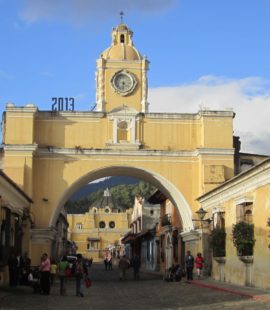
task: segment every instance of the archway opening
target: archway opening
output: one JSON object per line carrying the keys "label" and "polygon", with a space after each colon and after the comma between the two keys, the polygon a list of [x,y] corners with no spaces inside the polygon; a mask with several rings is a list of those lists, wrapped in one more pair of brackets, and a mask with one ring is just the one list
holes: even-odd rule
{"label": "archway opening", "polygon": [[[133,192],[133,197],[125,207],[118,203],[113,207],[108,201],[114,187],[105,185],[96,196],[94,200],[90,202],[86,202],[86,208],[78,212],[72,212],[68,209],[69,233],[69,237],[77,246],[77,251],[81,252],[88,258],[94,258],[95,261],[102,261],[107,252],[116,257],[126,254],[130,257],[135,254],[139,254],[146,267],[155,269],[160,268],[165,270],[168,266],[168,259],[171,265],[173,257],[174,262],[182,263],[180,254],[182,241],[179,233],[189,229],[192,224],[190,209],[182,194],[169,182],[162,177],[141,169],[130,167],[119,167],[113,166],[91,172],[75,181],[71,187],[66,190],[51,221],[52,225],[57,217],[57,213],[65,206],[67,210],[67,202],[86,186],[96,185],[107,180],[111,184],[113,179],[122,178],[132,178],[137,180],[137,184],[148,184],[150,190],[147,197],[140,193]],[[108,239],[105,243],[104,234],[112,236],[116,230],[120,231],[123,227],[119,227],[119,222],[126,223],[126,231],[122,230],[117,240]],[[170,239],[178,240],[180,246],[167,248],[167,243],[162,242],[163,236],[167,237],[171,234]],[[122,192],[122,198],[130,194],[127,190]],[[130,186],[126,183],[118,186],[126,189]],[[98,202],[107,202],[102,205],[101,211]],[[149,222],[149,218],[155,218],[155,220]],[[175,251],[179,248],[179,254]],[[144,224],[148,222],[149,226]],[[119,194],[117,200],[119,201]]]}

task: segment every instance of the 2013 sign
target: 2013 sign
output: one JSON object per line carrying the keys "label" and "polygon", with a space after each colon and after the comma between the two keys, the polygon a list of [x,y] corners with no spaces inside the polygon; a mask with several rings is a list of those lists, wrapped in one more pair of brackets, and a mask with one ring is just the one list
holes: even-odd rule
{"label": "2013 sign", "polygon": [[74,111],[75,101],[76,100],[72,97],[69,98],[65,97],[53,97],[52,100],[52,111]]}

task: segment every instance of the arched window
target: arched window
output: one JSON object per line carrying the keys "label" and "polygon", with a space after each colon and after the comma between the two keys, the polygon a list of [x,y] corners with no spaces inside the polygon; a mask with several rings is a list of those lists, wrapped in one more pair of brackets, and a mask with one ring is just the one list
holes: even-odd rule
{"label": "arched window", "polygon": [[125,38],[124,34],[121,34],[120,37],[120,43],[125,43]]}
{"label": "arched window", "polygon": [[104,221],[100,221],[99,224],[99,228],[103,229],[107,226],[106,225]]}
{"label": "arched window", "polygon": [[251,224],[253,223],[252,211],[249,209],[245,211],[244,216],[244,222]]}
{"label": "arched window", "polygon": [[105,213],[110,213],[111,209],[109,207],[105,207]]}
{"label": "arched window", "polygon": [[127,121],[119,121],[117,127],[117,136],[118,142],[128,142],[130,138],[129,137],[129,127]]}
{"label": "arched window", "polygon": [[83,224],[81,223],[76,223],[76,229],[77,229],[81,230],[83,228]]}
{"label": "arched window", "polygon": [[109,223],[109,227],[112,229],[115,228],[115,222],[114,221],[110,221]]}

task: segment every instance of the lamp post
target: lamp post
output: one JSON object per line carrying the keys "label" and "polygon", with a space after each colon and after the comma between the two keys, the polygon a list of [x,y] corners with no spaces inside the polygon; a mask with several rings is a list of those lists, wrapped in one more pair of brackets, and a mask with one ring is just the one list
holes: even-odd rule
{"label": "lamp post", "polygon": [[[209,236],[209,232],[207,229],[207,233],[204,229],[203,222],[206,222],[207,224],[207,228],[209,228],[209,224],[211,223],[212,219],[209,218],[205,220],[205,215],[207,214],[207,210],[206,212],[202,207],[197,211],[195,213],[197,214],[198,218],[199,219],[193,219],[193,221],[199,221],[201,226],[201,234],[202,250],[205,263],[204,264],[204,270],[208,275],[210,272],[211,267],[210,260],[211,262],[210,255],[210,251]],[[206,229],[206,224],[205,227]]]}

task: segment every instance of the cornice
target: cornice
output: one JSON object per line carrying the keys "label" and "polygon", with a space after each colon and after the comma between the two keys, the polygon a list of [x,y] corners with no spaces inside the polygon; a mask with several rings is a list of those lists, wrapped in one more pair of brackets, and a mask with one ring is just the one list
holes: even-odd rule
{"label": "cornice", "polygon": [[11,103],[7,103],[5,108],[6,112],[24,113],[30,113],[32,114],[38,111],[38,108],[33,104],[28,104],[22,107],[18,107],[14,105],[16,104]]}
{"label": "cornice", "polygon": [[188,242],[195,241],[199,239],[199,232],[194,230],[186,232],[182,232],[177,236],[181,237],[184,242]]}
{"label": "cornice", "polygon": [[38,111],[36,114],[36,119],[41,120],[50,120],[57,121],[62,120],[69,121],[70,118],[78,118],[89,119],[93,119],[97,118],[98,119],[102,118],[107,114],[103,112],[89,111]]}
{"label": "cornice", "polygon": [[234,118],[235,114],[233,111],[233,110],[220,111],[214,110],[210,110],[204,109],[206,110],[201,110],[197,113],[202,117],[230,117]]}
{"label": "cornice", "polygon": [[36,144],[3,144],[3,147],[4,151],[28,152],[34,152],[38,149],[38,145]]}
{"label": "cornice", "polygon": [[[144,150],[146,149],[132,150],[120,149],[83,149],[78,150],[74,148],[55,148],[52,146],[38,147],[35,156],[44,156],[51,155],[49,156],[57,155],[86,156],[140,156],[170,157],[198,157],[203,155],[212,156],[232,156],[234,153],[234,149],[202,148],[190,151],[179,151],[157,150]],[[121,145],[118,146],[121,147]]]}
{"label": "cornice", "polygon": [[31,229],[30,233],[31,235],[31,243],[36,244],[34,243],[41,244],[47,244],[48,240],[53,241],[54,241],[57,234],[57,232],[56,230],[51,228],[52,229],[48,228],[49,229]]}
{"label": "cornice", "polygon": [[238,175],[211,191],[203,195],[197,199],[202,205],[204,209],[216,207],[220,205],[226,201],[233,199],[237,202],[242,196],[246,196],[246,193],[252,191],[257,188],[265,185],[270,184],[270,161],[269,159],[248,170]]}
{"label": "cornice", "polygon": [[202,110],[204,111],[200,111],[197,113],[163,113],[159,112],[155,113],[145,113],[145,117],[151,119],[151,118],[162,119],[188,119],[197,120],[202,118],[203,117],[228,117],[233,118],[235,114],[231,111],[214,111],[208,110],[210,111],[206,111]]}

